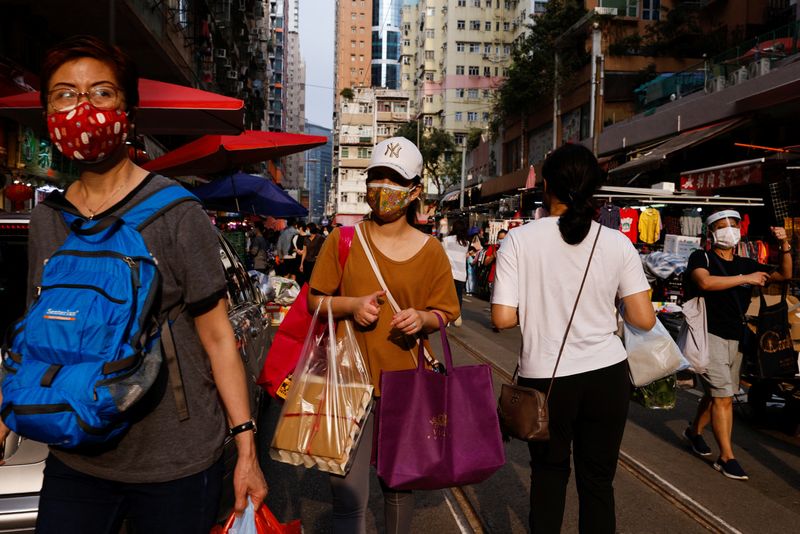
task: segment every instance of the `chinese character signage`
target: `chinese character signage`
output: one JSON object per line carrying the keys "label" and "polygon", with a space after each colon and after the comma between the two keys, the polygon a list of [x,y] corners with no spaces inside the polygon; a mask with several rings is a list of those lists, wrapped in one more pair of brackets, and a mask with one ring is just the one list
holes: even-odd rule
{"label": "chinese character signage", "polygon": [[721,168],[702,172],[696,172],[686,173],[681,175],[681,189],[696,191],[701,194],[715,192],[716,190],[747,185],[762,183],[762,165],[759,163],[753,164]]}

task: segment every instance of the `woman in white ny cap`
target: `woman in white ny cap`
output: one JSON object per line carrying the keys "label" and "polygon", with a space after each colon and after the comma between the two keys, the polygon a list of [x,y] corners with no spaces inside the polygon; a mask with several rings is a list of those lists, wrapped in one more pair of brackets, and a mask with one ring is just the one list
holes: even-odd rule
{"label": "woman in white ny cap", "polygon": [[740,240],[740,214],[733,210],[722,210],[709,216],[706,222],[712,241],[712,251],[697,250],[690,256],[685,277],[692,282],[686,285],[691,294],[701,293],[706,303],[710,362],[706,372],[699,375],[706,395],[701,399],[694,422],[683,432],[695,455],[710,457],[712,453],[702,436],[703,429],[710,423],[721,454],[712,466],[730,479],[747,480],[748,476],[735,458],[731,442],[733,419],[733,395],[739,391],[740,370],[743,356],[738,347],[745,328],[743,318],[749,304],[752,286],[763,286],[770,281],[781,281],[791,277],[792,269],[791,248],[784,228],[772,227],[771,231],[780,244],[780,268],[770,276],[764,266],[752,259],[737,256],[734,251]]}
{"label": "woman in white ny cap", "polygon": [[[379,381],[381,372],[415,368],[417,335],[435,332],[439,327],[435,311],[448,323],[459,316],[459,307],[449,261],[440,243],[414,228],[421,187],[422,157],[416,146],[408,139],[395,137],[383,141],[374,147],[366,181],[367,199],[371,212],[368,221],[359,224],[384,279],[402,311],[395,313],[386,298],[368,260],[360,239],[354,239],[343,272],[338,259],[340,231],[336,228],[325,241],[310,281],[309,311],[313,313],[322,298],[329,298],[336,319],[352,319],[355,324],[355,336],[367,361],[376,395],[380,396]],[[365,514],[369,493],[369,479],[374,417],[370,416],[364,429],[351,469],[345,477],[331,476],[333,499],[333,533],[365,533]],[[382,484],[385,503],[386,532],[410,532],[414,505],[412,492],[394,491]]]}

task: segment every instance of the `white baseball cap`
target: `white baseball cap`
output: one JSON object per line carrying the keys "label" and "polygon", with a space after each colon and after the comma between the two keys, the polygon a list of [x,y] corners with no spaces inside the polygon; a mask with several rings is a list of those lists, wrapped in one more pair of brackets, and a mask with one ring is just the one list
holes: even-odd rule
{"label": "white baseball cap", "polygon": [[722,219],[731,218],[738,220],[741,220],[741,216],[739,212],[734,210],[723,210],[714,213],[708,216],[706,220],[706,225],[710,226],[714,223]]}
{"label": "white baseball cap", "polygon": [[419,150],[416,145],[406,138],[402,137],[392,137],[377,144],[373,149],[371,158],[366,170],[378,167],[385,167],[393,170],[399,173],[401,177],[407,180],[414,180],[422,176],[423,164],[423,159]]}

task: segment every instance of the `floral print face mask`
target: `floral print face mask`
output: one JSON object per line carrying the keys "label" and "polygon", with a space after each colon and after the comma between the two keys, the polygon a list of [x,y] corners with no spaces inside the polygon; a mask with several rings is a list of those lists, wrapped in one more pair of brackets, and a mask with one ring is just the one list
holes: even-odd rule
{"label": "floral print face mask", "polygon": [[406,187],[396,185],[375,183],[367,183],[367,202],[374,215],[383,222],[392,222],[403,216],[411,201],[410,197],[412,192],[416,186]]}

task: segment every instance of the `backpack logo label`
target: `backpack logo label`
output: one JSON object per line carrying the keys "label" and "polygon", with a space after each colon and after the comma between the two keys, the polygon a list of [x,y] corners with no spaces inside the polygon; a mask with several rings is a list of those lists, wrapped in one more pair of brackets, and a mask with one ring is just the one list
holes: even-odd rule
{"label": "backpack logo label", "polygon": [[48,308],[42,318],[52,320],[71,321],[76,321],[79,310],[59,310]]}

